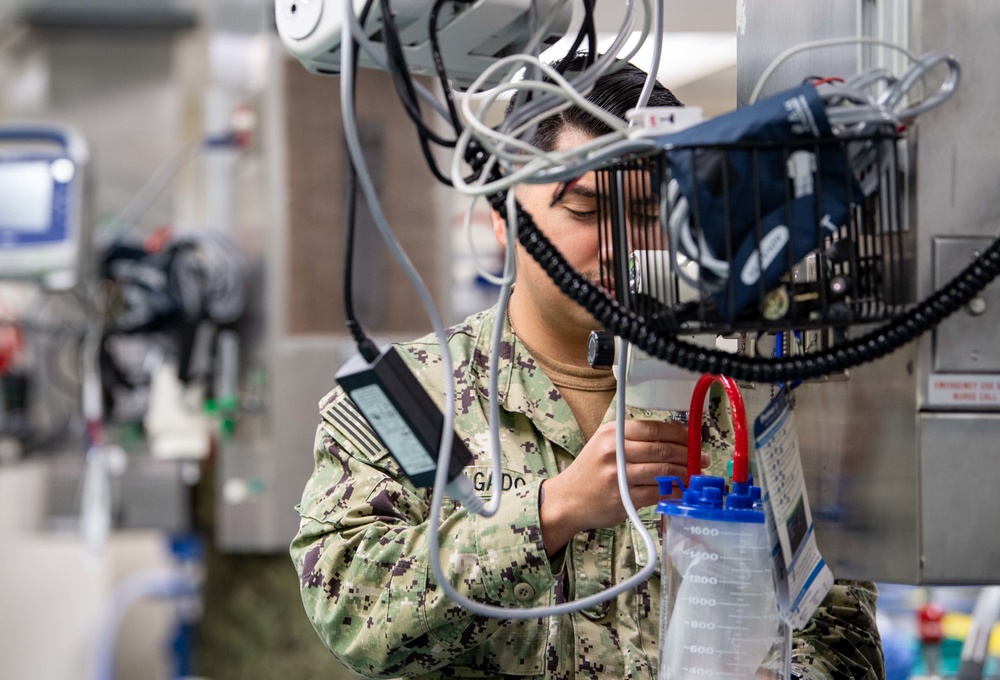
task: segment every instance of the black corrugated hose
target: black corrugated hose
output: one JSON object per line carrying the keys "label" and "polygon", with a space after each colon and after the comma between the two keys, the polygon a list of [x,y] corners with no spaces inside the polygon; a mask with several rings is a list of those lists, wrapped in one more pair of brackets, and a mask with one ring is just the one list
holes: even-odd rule
{"label": "black corrugated hose", "polygon": [[[670,333],[654,329],[640,316],[624,308],[601,288],[593,284],[574,270],[561,254],[539,230],[531,217],[518,205],[517,228],[518,240],[564,293],[590,312],[604,328],[653,356],[695,372],[725,375],[740,380],[775,383],[815,378],[840,372],[883,357],[913,340],[965,305],[1000,273],[1000,238],[994,241],[986,251],[947,284],[917,305],[864,335],[821,352],[774,358],[742,356],[693,345]],[[506,220],[506,191],[489,197],[492,207]],[[485,157],[481,151],[469,154],[469,162],[476,168],[483,168]],[[491,180],[499,178],[499,170],[494,170]]]}

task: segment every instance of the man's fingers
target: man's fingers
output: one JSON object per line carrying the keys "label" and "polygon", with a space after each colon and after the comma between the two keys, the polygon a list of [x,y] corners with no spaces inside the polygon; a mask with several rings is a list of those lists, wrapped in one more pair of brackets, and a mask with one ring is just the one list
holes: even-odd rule
{"label": "man's fingers", "polygon": [[629,465],[626,469],[626,478],[630,487],[637,487],[645,485],[653,486],[656,485],[655,478],[661,476],[672,476],[685,477],[687,472],[686,465],[655,463],[645,463],[641,464]]}
{"label": "man's fingers", "polygon": [[687,427],[677,422],[666,422],[647,420],[626,420],[624,430],[625,439],[633,441],[655,441],[687,444]]}
{"label": "man's fingers", "polygon": [[661,463],[665,462],[686,465],[687,459],[687,444],[658,442],[644,442],[626,441],[626,462],[631,463]]}

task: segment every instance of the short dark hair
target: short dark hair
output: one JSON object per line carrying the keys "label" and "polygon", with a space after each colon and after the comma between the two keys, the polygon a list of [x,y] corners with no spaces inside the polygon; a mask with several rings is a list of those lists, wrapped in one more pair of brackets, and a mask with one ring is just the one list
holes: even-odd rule
{"label": "short dark hair", "polygon": [[[587,100],[623,120],[627,111],[635,107],[644,86],[647,75],[643,70],[623,60],[616,60],[607,73],[598,79],[593,88],[586,96]],[[532,144],[543,151],[553,151],[560,132],[565,128],[574,128],[592,137],[608,134],[612,130],[607,124],[575,105],[540,122],[532,138]],[[656,81],[649,99],[648,106],[659,107],[683,105],[669,89]],[[581,72],[587,66],[587,53],[578,53],[568,63],[566,73]],[[518,92],[508,103],[505,115],[510,115],[518,101]]]}

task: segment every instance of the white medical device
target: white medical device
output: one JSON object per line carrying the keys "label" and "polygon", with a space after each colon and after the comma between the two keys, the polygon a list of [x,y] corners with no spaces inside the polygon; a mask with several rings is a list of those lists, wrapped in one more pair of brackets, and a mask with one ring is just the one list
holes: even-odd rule
{"label": "white medical device", "polygon": [[[468,86],[493,63],[504,56],[530,51],[531,12],[545,28],[538,47],[543,50],[567,34],[572,12],[572,3],[555,0],[479,0],[471,3],[449,3],[436,21],[442,60],[456,88]],[[276,0],[275,11],[278,31],[285,48],[312,73],[332,75],[340,72],[341,31],[344,19],[343,0],[336,2],[321,0]],[[433,74],[435,70],[428,27],[433,3],[422,0],[392,0],[393,17],[400,34],[404,53],[411,72],[417,74]],[[382,21],[379,3],[374,2],[364,29],[382,63],[386,63],[386,50],[381,31]],[[359,66],[383,68],[362,49],[359,56]],[[360,17],[366,0],[353,0],[355,15]]]}
{"label": "white medical device", "polygon": [[51,289],[65,289],[73,287],[79,279],[85,247],[89,240],[89,226],[85,214],[85,171],[89,156],[87,144],[78,132],[63,126],[9,125],[0,127],[0,279],[34,280]]}

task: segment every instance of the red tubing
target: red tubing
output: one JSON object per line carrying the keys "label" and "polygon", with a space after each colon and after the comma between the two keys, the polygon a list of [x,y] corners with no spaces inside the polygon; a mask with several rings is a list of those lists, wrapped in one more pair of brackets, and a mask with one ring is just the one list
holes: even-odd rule
{"label": "red tubing", "polygon": [[697,382],[692,395],[688,419],[688,484],[692,475],[701,474],[702,417],[705,399],[712,383],[716,382],[722,385],[728,397],[732,411],[735,445],[733,461],[733,482],[746,483],[749,478],[748,432],[745,408],[740,390],[735,380],[725,376],[709,374],[704,374]]}

